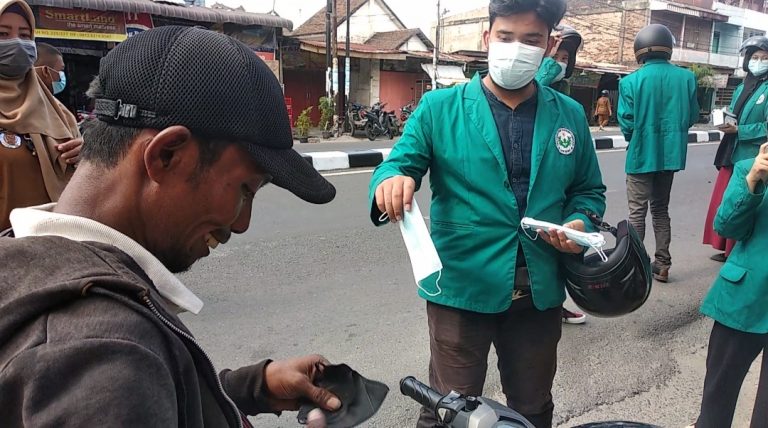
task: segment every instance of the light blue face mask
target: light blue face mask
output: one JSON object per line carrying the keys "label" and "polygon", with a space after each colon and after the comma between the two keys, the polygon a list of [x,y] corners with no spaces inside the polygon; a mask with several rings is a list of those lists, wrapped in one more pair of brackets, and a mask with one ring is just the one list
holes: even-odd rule
{"label": "light blue face mask", "polygon": [[64,71],[60,71],[59,73],[60,79],[61,80],[52,82],[53,92],[54,94],[58,94],[60,93],[65,89],[66,85],[66,75]]}
{"label": "light blue face mask", "polygon": [[768,70],[768,60],[762,59],[764,60],[752,59],[748,63],[748,68],[753,76],[759,77],[765,74]]}

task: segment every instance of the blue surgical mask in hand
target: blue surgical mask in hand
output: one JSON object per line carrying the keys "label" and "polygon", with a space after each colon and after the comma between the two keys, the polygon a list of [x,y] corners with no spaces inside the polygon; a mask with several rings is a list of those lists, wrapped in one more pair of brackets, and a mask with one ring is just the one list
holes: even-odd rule
{"label": "blue surgical mask in hand", "polygon": [[[443,266],[425,223],[421,212],[415,199],[414,198],[411,210],[404,212],[403,220],[398,223],[410,258],[415,281],[420,290],[429,296],[433,297],[442,293],[439,284],[440,276]],[[435,283],[436,291],[431,292],[422,287],[420,283],[436,273],[439,273]]]}
{"label": "blue surgical mask in hand", "polygon": [[53,91],[54,94],[58,94],[60,93],[65,89],[66,85],[66,75],[63,70],[59,72],[60,80],[52,83]]}

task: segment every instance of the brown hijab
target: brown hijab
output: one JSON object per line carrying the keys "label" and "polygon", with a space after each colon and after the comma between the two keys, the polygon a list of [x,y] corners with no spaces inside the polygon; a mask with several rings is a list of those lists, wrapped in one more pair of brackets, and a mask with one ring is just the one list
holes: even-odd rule
{"label": "brown hijab", "polygon": [[[34,145],[41,168],[46,190],[51,200],[57,201],[74,168],[62,160],[59,151],[55,148],[59,144],[80,137],[75,117],[55,98],[32,67],[23,77],[12,79],[0,78],[0,128],[16,134],[28,135]],[[15,9],[21,8],[25,13],[34,35],[35,19],[32,10],[23,0],[0,0],[0,15],[10,7],[16,5]]]}

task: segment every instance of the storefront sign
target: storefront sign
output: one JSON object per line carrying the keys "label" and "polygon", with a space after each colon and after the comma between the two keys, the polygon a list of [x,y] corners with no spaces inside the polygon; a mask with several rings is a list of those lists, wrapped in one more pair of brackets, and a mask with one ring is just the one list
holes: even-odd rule
{"label": "storefront sign", "polygon": [[269,61],[274,61],[275,59],[275,53],[273,52],[269,52],[255,51],[256,55],[264,61],[266,62]]}
{"label": "storefront sign", "polygon": [[154,28],[153,25],[152,17],[150,14],[142,13],[125,13],[126,33],[127,37],[131,37],[140,33],[147,30]]}
{"label": "storefront sign", "polygon": [[118,42],[124,41],[127,37],[124,13],[87,10],[81,10],[53,8],[41,6],[38,13],[36,35],[40,37],[61,39]]}

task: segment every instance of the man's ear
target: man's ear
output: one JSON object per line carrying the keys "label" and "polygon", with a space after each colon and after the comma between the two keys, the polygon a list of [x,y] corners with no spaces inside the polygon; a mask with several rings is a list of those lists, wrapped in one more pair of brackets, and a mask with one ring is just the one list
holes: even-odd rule
{"label": "man's ear", "polygon": [[548,56],[554,56],[555,52],[552,51],[556,43],[556,38],[553,36],[549,36],[547,42],[547,44],[545,52],[545,57]]}
{"label": "man's ear", "polygon": [[490,34],[490,30],[485,30],[482,37],[483,39],[483,49],[487,52],[489,49]]}
{"label": "man's ear", "polygon": [[170,174],[184,174],[186,169],[193,169],[197,167],[197,150],[190,150],[194,144],[191,132],[185,126],[173,126],[164,129],[153,136],[150,140],[145,143],[144,152],[144,164],[148,175],[154,182],[160,182]]}

